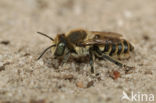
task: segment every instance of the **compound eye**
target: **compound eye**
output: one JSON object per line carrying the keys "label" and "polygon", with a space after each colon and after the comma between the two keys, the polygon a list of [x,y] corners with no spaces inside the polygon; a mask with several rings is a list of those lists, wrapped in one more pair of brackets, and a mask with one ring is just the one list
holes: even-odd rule
{"label": "compound eye", "polygon": [[62,56],[64,53],[65,48],[65,44],[63,43],[59,43],[57,47],[55,52],[55,56]]}
{"label": "compound eye", "polygon": [[64,43],[60,43],[59,46],[60,47],[64,47],[66,45]]}

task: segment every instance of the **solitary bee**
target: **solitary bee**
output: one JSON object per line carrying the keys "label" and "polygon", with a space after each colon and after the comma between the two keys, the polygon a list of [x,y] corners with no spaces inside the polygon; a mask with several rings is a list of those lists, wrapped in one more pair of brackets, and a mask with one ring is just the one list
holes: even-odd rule
{"label": "solitary bee", "polygon": [[72,31],[66,33],[58,34],[55,39],[54,39],[43,33],[39,32],[36,33],[38,33],[49,38],[51,41],[52,39],[53,44],[44,50],[40,56],[37,58],[40,59],[48,49],[52,48],[51,51],[55,58],[61,58],[64,60],[61,62],[66,63],[70,56],[79,57],[85,56],[89,56],[89,61],[91,68],[91,73],[94,73],[94,60],[97,58],[102,59],[106,59],[121,67],[129,67],[117,60],[124,59],[126,59],[130,57],[130,52],[134,50],[134,48],[131,43],[124,39],[122,35],[117,33],[111,32],[103,32],[93,31],[89,31],[82,29],[76,29],[74,30],[70,30]]}

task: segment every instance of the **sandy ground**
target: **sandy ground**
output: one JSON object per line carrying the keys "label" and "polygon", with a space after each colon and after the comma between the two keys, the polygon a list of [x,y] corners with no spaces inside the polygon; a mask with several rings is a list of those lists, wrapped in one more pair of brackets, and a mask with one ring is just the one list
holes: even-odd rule
{"label": "sandy ground", "polygon": [[[133,103],[126,100],[121,101],[122,92],[125,91],[130,96],[132,91],[139,94],[152,94],[156,96],[156,46],[156,0],[0,0],[0,103],[22,103],[20,102],[29,103],[27,102],[36,103],[109,103]],[[53,37],[58,33],[66,32],[74,28],[83,28],[88,30],[105,31],[111,31],[121,33],[130,41],[135,45],[135,52],[131,54],[131,59],[122,61],[122,62],[128,65],[136,67],[135,69],[127,73],[122,69],[115,65],[107,61],[96,61],[95,63],[96,73],[100,74],[95,76],[90,74],[90,67],[88,63],[69,62],[58,68],[59,69],[53,68],[58,61],[51,59],[52,57],[49,51],[41,60],[37,61],[36,59],[47,46],[51,45],[51,41],[46,38],[39,35],[35,32],[40,31],[46,33]],[[147,103],[146,101],[138,103]],[[118,77],[119,73],[121,77]],[[156,102],[156,97],[154,103]],[[133,102],[137,103],[137,101]]]}

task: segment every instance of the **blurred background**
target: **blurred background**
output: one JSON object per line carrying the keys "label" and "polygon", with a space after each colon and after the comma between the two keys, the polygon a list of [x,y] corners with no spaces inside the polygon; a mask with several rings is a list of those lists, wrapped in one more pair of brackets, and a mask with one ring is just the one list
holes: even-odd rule
{"label": "blurred background", "polygon": [[[33,99],[33,103],[44,103],[43,101],[51,102],[64,103],[66,99],[68,103],[74,101],[78,103],[80,101],[84,103],[87,102],[92,103],[101,102],[120,103],[120,94],[122,94],[122,90],[129,92],[134,89],[138,92],[156,93],[155,83],[156,75],[154,71],[156,58],[155,56],[156,50],[156,34],[156,0],[0,0],[0,72],[0,102],[27,102]],[[85,86],[89,81],[94,79],[86,74],[89,71],[89,67],[82,66],[82,68],[88,68],[88,69],[82,69],[82,72],[77,72],[71,69],[64,72],[59,72],[55,71],[51,68],[46,67],[42,61],[38,62],[35,60],[44,48],[50,45],[51,41],[47,40],[46,38],[39,35],[35,32],[39,31],[47,34],[54,38],[59,33],[63,33],[76,28],[83,28],[88,30],[101,31],[108,31],[117,32],[123,34],[128,40],[134,44],[135,48],[135,52],[130,60],[125,62],[125,63],[136,66],[136,71],[132,74],[127,76],[123,76],[117,81],[112,80],[107,74],[108,70],[103,68],[109,68],[111,64],[107,63],[105,67],[105,62],[101,62],[104,64],[98,69],[101,73],[102,81],[96,79],[92,88],[84,89],[75,86],[76,81],[83,81]],[[67,81],[53,77],[55,75],[61,75],[66,72],[74,75],[76,79]],[[41,99],[43,102],[35,102]],[[71,68],[75,68],[73,63]],[[64,68],[69,67],[72,65],[68,65]],[[116,66],[112,66],[112,68],[116,68]],[[44,88],[45,90],[39,89]]]}
{"label": "blurred background", "polygon": [[74,28],[84,28],[89,30],[110,31],[118,32],[127,36],[130,40],[134,41],[140,39],[140,35],[146,34],[150,35],[154,34],[154,30],[152,28],[156,27],[156,22],[154,19],[156,16],[155,8],[156,4],[154,0],[138,0],[134,1],[122,0],[98,0],[94,1],[84,0],[56,0],[58,1],[52,0],[17,0],[13,1],[5,0],[0,0],[0,15],[1,13],[0,22],[0,33],[1,38],[8,39],[12,41],[12,42],[16,42],[20,43],[21,41],[27,44],[27,42],[32,42],[36,43],[36,38],[39,42],[41,38],[42,37],[36,36],[36,31],[41,31],[52,35],[53,36],[58,33],[62,32],[66,32]]}

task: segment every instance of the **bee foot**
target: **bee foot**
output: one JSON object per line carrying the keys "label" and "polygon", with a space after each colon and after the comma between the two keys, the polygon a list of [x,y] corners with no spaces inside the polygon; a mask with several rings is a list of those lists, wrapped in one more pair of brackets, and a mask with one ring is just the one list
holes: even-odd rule
{"label": "bee foot", "polygon": [[128,74],[132,72],[132,70],[136,69],[134,68],[136,67],[132,67],[130,66],[124,65],[124,69],[126,74]]}

